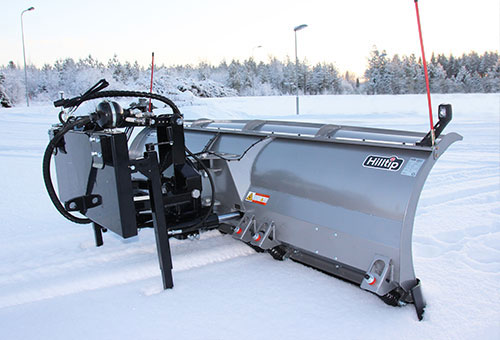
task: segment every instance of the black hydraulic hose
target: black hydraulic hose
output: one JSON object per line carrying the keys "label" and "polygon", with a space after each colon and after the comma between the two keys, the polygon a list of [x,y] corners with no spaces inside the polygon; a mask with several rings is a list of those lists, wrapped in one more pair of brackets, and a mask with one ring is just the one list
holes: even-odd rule
{"label": "black hydraulic hose", "polygon": [[200,222],[195,225],[194,227],[188,229],[193,229],[195,230],[205,224],[207,220],[211,213],[212,213],[215,202],[215,186],[213,178],[205,164],[195,155],[186,147],[185,148],[186,152],[195,160],[198,162],[207,174],[208,176],[211,187],[211,203],[209,208],[207,212]]}
{"label": "black hydraulic hose", "polygon": [[[80,218],[73,215],[66,210],[60,201],[53,186],[50,170],[50,164],[53,152],[64,135],[78,125],[84,125],[90,122],[90,117],[87,116],[71,122],[65,123],[62,128],[49,143],[45,151],[42,164],[43,176],[45,185],[50,198],[57,210],[66,218],[74,223],[83,224],[87,224],[92,222],[89,218]],[[154,99],[162,102],[168,105],[172,110],[175,115],[181,115],[179,108],[168,98],[160,95],[146,92],[134,91],[100,91],[109,85],[103,78],[84,94],[80,96],[69,99],[62,99],[54,102],[55,107],[73,108],[73,110],[86,101],[99,98],[116,97],[142,97]],[[205,165],[195,156],[190,151],[186,149],[193,158],[198,161],[208,174],[212,188],[212,200],[210,208],[207,214],[196,226],[197,227],[205,223],[213,208],[214,204],[214,191],[215,189],[212,177]],[[59,116],[59,119],[62,120],[62,111]]]}
{"label": "black hydraulic hose", "polygon": [[179,108],[175,104],[175,103],[166,97],[157,94],[145,92],[135,91],[101,91],[90,95],[85,98],[88,100],[106,97],[144,97],[154,99],[162,102],[168,105],[172,109],[174,114],[181,115]]}
{"label": "black hydraulic hose", "polygon": [[83,97],[79,101],[79,97],[64,100],[67,102],[56,101],[55,106],[72,107],[77,106],[85,101],[99,98],[112,97],[142,97],[154,99],[162,102],[168,105],[172,109],[174,114],[181,115],[179,108],[169,99],[161,95],[156,94],[147,92],[133,91],[121,91],[118,90],[114,91],[102,91],[91,93]]}
{"label": "black hydraulic hose", "polygon": [[90,122],[90,118],[87,116],[65,124],[61,130],[54,136],[47,146],[43,158],[42,167],[44,183],[50,198],[57,210],[66,218],[74,223],[83,224],[88,224],[92,222],[90,219],[77,217],[69,213],[64,207],[60,201],[54,189],[51,177],[50,166],[52,156],[56,146],[67,132],[77,126],[86,124]]}

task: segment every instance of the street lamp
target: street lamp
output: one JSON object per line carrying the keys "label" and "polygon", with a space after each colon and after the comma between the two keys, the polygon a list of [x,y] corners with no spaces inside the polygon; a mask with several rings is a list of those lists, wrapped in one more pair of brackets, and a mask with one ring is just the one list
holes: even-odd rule
{"label": "street lamp", "polygon": [[[261,45],[260,45],[253,47],[252,50],[251,60],[257,65],[257,62],[256,62],[254,57],[255,49],[258,49],[264,47]],[[252,77],[252,95],[255,96],[255,77]]]}
{"label": "street lamp", "polygon": [[254,56],[255,50],[264,47],[261,45],[259,45],[252,48],[252,59],[254,59]]}
{"label": "street lamp", "polygon": [[295,47],[296,67],[296,114],[299,115],[299,98],[298,69],[298,64],[297,45],[297,31],[301,30],[309,26],[307,24],[303,24],[298,26],[297,25],[294,29],[295,37]]}
{"label": "street lamp", "polygon": [[25,83],[25,89],[27,106],[29,107],[28,91],[27,74],[26,64],[25,47],[24,38],[23,19],[23,15],[25,12],[34,10],[34,7],[31,7],[27,9],[22,11],[21,14],[21,26],[22,34],[23,54],[24,63]]}

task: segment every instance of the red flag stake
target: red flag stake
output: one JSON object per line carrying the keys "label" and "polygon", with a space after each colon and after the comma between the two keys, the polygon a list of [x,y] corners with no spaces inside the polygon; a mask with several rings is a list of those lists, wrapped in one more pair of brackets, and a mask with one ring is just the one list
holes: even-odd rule
{"label": "red flag stake", "polygon": [[435,134],[433,121],[432,106],[431,102],[430,89],[428,73],[427,65],[425,55],[421,27],[419,11],[418,4],[418,0],[414,0],[417,18],[420,41],[424,70],[426,85],[429,113],[430,123],[431,135],[432,147],[435,143]]}
{"label": "red flag stake", "polygon": [[[152,94],[153,84],[154,65],[154,52],[152,52],[152,57],[151,74],[150,92],[150,94]],[[151,101],[152,99],[150,97],[149,102],[149,112],[152,112],[152,105]]]}

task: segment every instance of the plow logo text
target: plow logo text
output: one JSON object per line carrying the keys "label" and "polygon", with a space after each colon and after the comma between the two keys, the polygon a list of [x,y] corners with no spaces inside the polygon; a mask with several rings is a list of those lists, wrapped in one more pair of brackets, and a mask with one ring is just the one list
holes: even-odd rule
{"label": "plow logo text", "polygon": [[393,171],[398,171],[401,167],[405,160],[399,158],[396,156],[387,157],[370,155],[365,160],[363,164],[364,167],[373,168],[384,170]]}

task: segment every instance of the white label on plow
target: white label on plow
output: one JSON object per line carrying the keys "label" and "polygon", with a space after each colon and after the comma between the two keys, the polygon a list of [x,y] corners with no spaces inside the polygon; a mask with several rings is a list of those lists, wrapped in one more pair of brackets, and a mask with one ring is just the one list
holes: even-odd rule
{"label": "white label on plow", "polygon": [[416,177],[416,176],[422,165],[423,165],[425,161],[424,159],[416,158],[410,158],[406,165],[402,171],[401,174],[407,176]]}
{"label": "white label on plow", "polygon": [[270,197],[269,195],[262,194],[250,191],[246,197],[245,200],[249,202],[255,203],[263,205],[267,205],[267,203]]}

